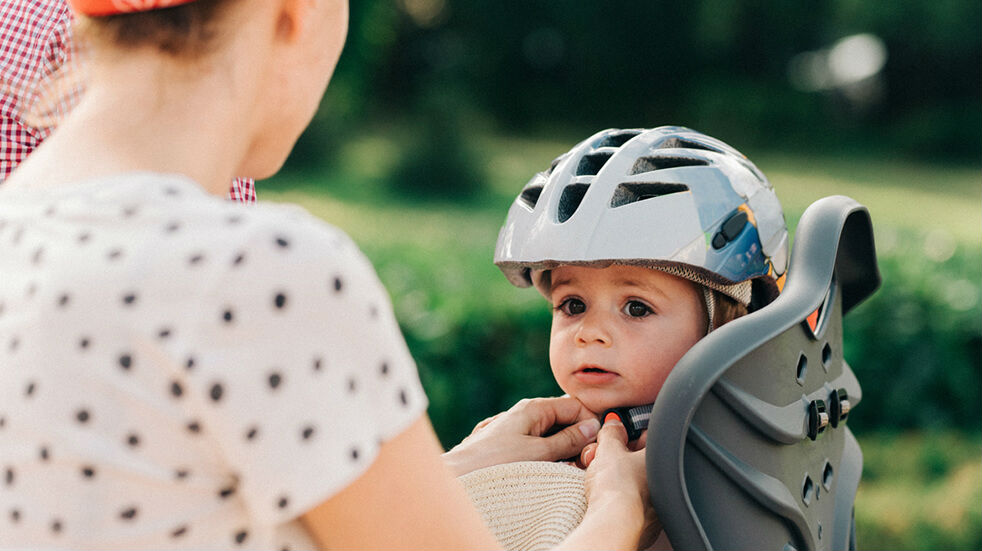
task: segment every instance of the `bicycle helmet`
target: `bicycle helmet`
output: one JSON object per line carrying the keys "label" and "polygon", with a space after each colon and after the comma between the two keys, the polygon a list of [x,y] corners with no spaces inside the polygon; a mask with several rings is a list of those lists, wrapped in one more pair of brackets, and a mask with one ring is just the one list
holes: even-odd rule
{"label": "bicycle helmet", "polygon": [[608,266],[615,263],[643,266],[667,272],[721,292],[749,306],[752,291],[766,303],[777,295],[788,261],[788,234],[782,209],[770,183],[744,155],[719,140],[684,127],[664,126],[652,129],[608,129],[595,134],[555,160],[547,171],[535,175],[518,195],[499,234],[494,260],[512,284],[523,288],[533,284],[548,297],[548,271],[560,265]]}

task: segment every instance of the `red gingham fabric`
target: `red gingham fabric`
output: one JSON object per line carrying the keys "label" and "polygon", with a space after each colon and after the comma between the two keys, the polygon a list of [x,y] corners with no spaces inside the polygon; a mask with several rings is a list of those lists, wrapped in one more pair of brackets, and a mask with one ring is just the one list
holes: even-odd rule
{"label": "red gingham fabric", "polygon": [[[41,93],[67,59],[71,50],[72,12],[65,0],[0,0],[0,184],[4,181],[13,169],[29,155],[52,131],[51,127],[34,127],[26,119],[25,114],[40,98]],[[243,202],[256,202],[254,180],[246,178],[237,178],[232,181],[228,196],[232,200]],[[58,119],[63,118],[78,102],[81,93],[76,91],[62,98],[54,105],[54,114]]]}

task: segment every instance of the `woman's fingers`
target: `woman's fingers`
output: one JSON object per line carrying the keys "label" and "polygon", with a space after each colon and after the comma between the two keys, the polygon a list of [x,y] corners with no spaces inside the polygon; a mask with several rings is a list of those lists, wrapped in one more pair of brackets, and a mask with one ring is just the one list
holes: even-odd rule
{"label": "woman's fingers", "polygon": [[600,428],[600,424],[597,419],[591,418],[572,425],[554,434],[540,440],[541,444],[547,450],[544,460],[553,461],[576,456],[589,444],[594,441]]}
{"label": "woman's fingers", "polygon": [[597,447],[597,443],[594,442],[589,444],[583,448],[576,466],[584,469],[588,468],[596,456]]}
{"label": "woman's fingers", "polygon": [[517,416],[530,436],[541,436],[557,425],[564,426],[590,419],[594,417],[579,401],[571,397],[566,396],[555,398],[538,398],[521,400],[508,412]]}
{"label": "woman's fingers", "polygon": [[625,428],[619,416],[615,413],[609,413],[604,420],[603,426],[598,433],[597,440],[599,451],[608,450],[625,450],[628,443],[628,436]]}

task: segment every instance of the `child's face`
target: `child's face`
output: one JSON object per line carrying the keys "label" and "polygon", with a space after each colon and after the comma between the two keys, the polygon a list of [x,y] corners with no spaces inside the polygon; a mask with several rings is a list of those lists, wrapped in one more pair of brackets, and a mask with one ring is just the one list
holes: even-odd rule
{"label": "child's face", "polygon": [[615,265],[605,268],[562,266],[552,271],[551,302],[554,308],[550,347],[550,362],[555,379],[564,391],[580,400],[589,410],[599,413],[610,407],[643,405],[654,401],[669,373],[681,356],[706,333],[707,323],[702,295],[694,283],[665,273],[641,267]]}

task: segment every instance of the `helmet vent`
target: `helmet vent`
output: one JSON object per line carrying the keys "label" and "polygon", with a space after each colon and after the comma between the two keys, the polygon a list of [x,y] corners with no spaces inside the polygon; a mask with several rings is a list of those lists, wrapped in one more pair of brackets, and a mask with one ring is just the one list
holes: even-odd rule
{"label": "helmet vent", "polygon": [[665,149],[673,148],[684,149],[694,149],[714,152],[719,153],[724,153],[721,149],[696,141],[672,137],[659,144],[658,149]]}
{"label": "helmet vent", "polygon": [[625,183],[619,185],[612,196],[610,206],[614,208],[661,196],[691,191],[687,185],[675,183]]}
{"label": "helmet vent", "polygon": [[534,209],[543,189],[542,185],[527,186],[520,194],[519,199],[522,203],[530,209]]}
{"label": "helmet vent", "polygon": [[602,138],[600,142],[595,145],[596,148],[605,147],[620,147],[625,143],[639,134],[641,133],[637,131],[622,131],[624,132],[612,133],[607,135]]}
{"label": "helmet vent", "polygon": [[558,217],[558,221],[562,223],[568,220],[575,212],[581,203],[590,185],[579,183],[569,185],[565,187],[559,201]]}
{"label": "helmet vent", "polygon": [[597,151],[592,153],[584,155],[580,160],[575,174],[576,176],[587,175],[596,175],[613,154],[613,151]]}
{"label": "helmet vent", "polygon": [[706,166],[710,163],[703,159],[688,157],[666,157],[658,156],[641,158],[636,161],[630,172],[633,175],[657,170],[681,167],[698,166]]}

